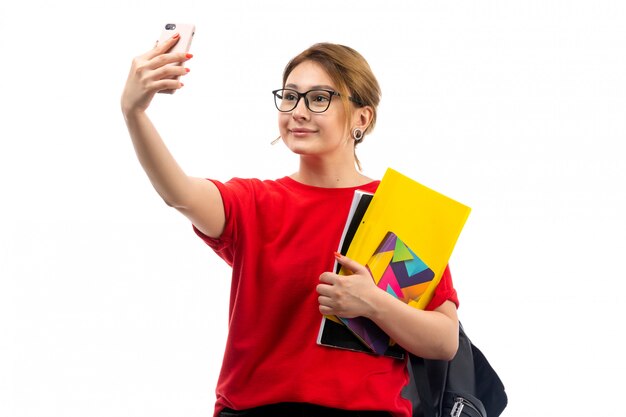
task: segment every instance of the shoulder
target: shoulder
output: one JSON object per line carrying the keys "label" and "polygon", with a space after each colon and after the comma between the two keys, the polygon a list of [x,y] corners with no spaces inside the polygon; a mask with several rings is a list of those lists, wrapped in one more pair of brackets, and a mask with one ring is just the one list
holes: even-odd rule
{"label": "shoulder", "polygon": [[224,204],[226,210],[240,206],[244,208],[262,207],[275,204],[298,195],[298,190],[290,186],[291,184],[283,178],[275,180],[263,180],[256,178],[246,178],[234,177],[227,181],[223,182],[216,180],[211,180],[218,188],[222,197]]}
{"label": "shoulder", "polygon": [[256,178],[245,178],[235,177],[224,182],[213,179],[210,180],[222,191],[227,191],[233,193],[241,193],[261,191],[281,188],[280,182],[281,184],[282,179],[276,180],[263,180]]}

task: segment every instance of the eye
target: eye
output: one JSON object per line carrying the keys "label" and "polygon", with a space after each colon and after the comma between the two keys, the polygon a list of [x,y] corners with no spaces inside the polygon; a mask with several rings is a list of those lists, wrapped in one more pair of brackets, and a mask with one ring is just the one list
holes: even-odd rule
{"label": "eye", "polygon": [[283,100],[292,101],[294,101],[298,99],[298,95],[295,93],[291,91],[284,91],[283,96]]}
{"label": "eye", "polygon": [[326,92],[318,91],[320,92],[312,92],[310,96],[310,100],[311,102],[320,103],[327,103],[330,99],[330,94]]}

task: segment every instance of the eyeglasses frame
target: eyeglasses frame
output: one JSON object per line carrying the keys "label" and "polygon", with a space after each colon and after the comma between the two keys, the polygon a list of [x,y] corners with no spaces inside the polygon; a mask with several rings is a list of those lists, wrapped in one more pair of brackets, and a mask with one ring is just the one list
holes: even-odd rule
{"label": "eyeglasses frame", "polygon": [[[298,106],[300,99],[304,98],[306,108],[313,113],[319,114],[327,111],[332,101],[332,97],[335,96],[341,97],[341,94],[335,91],[327,89],[317,88],[312,89],[302,93],[296,90],[288,88],[282,88],[271,91],[274,96],[274,102],[277,109],[281,112],[285,113],[292,112]],[[307,98],[307,94],[314,91],[321,91],[329,93],[330,97],[328,105],[323,111],[316,111],[311,109]],[[279,92],[285,90],[291,91],[297,94],[298,98],[293,108],[289,110],[281,110],[278,105],[276,101]],[[360,106],[364,105],[361,101],[350,96],[347,98],[354,103]]]}

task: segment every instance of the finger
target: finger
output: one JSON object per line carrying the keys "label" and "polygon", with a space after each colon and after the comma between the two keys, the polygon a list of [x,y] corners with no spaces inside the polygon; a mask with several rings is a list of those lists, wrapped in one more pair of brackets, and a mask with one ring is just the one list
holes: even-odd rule
{"label": "finger", "polygon": [[332,298],[325,296],[320,295],[319,297],[318,295],[318,303],[321,305],[328,306],[326,307],[331,307],[334,305],[332,299]]}
{"label": "finger", "polygon": [[190,72],[190,69],[182,66],[176,65],[167,65],[153,71],[151,77],[156,80],[170,78],[178,77],[186,75]]}
{"label": "finger", "polygon": [[334,315],[336,311],[331,299],[324,297],[320,297],[318,298],[319,306],[319,310],[322,314],[329,315]]}
{"label": "finger", "polygon": [[166,80],[160,80],[154,82],[150,85],[146,87],[151,91],[175,90],[182,88],[184,84],[178,80],[173,80],[170,79]]}
{"label": "finger", "polygon": [[163,67],[169,64],[182,64],[192,58],[193,56],[192,54],[181,52],[176,53],[167,53],[158,55],[150,59],[144,60],[144,67],[153,70],[158,68]]}
{"label": "finger", "polygon": [[170,50],[180,39],[180,34],[176,32],[173,36],[163,42],[159,42],[158,39],[153,49],[146,53],[145,56],[146,59],[151,59],[156,56],[164,53]]}
{"label": "finger", "polygon": [[345,256],[335,252],[335,256],[338,262],[344,267],[350,271],[354,274],[357,274],[366,270],[366,267],[355,261]]}
{"label": "finger", "polygon": [[333,289],[331,285],[324,284],[320,284],[316,286],[316,291],[320,296],[331,297]]}
{"label": "finger", "polygon": [[319,306],[319,310],[321,314],[326,315],[335,315],[334,309],[333,309],[330,307],[320,304]]}
{"label": "finger", "polygon": [[332,285],[336,283],[337,279],[337,275],[333,273],[329,272],[325,272],[321,274],[319,279],[321,283]]}

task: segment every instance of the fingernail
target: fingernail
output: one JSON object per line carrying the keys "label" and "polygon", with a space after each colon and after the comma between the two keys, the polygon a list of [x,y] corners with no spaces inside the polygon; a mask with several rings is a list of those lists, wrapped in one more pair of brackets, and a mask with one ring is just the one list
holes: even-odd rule
{"label": "fingernail", "polygon": [[193,55],[189,53],[187,53],[186,56],[187,59],[189,59],[193,57]]}
{"label": "fingernail", "polygon": [[173,39],[177,39],[181,36],[179,35],[181,34],[177,33],[173,35],[172,38]]}
{"label": "fingernail", "polygon": [[185,70],[188,74],[190,71],[190,69],[189,68],[185,68]]}
{"label": "fingernail", "polygon": [[184,85],[181,81],[180,86],[180,87],[184,87]]}
{"label": "fingernail", "polygon": [[334,255],[336,258],[341,258],[342,256],[342,254],[338,252],[337,253],[335,250]]}

